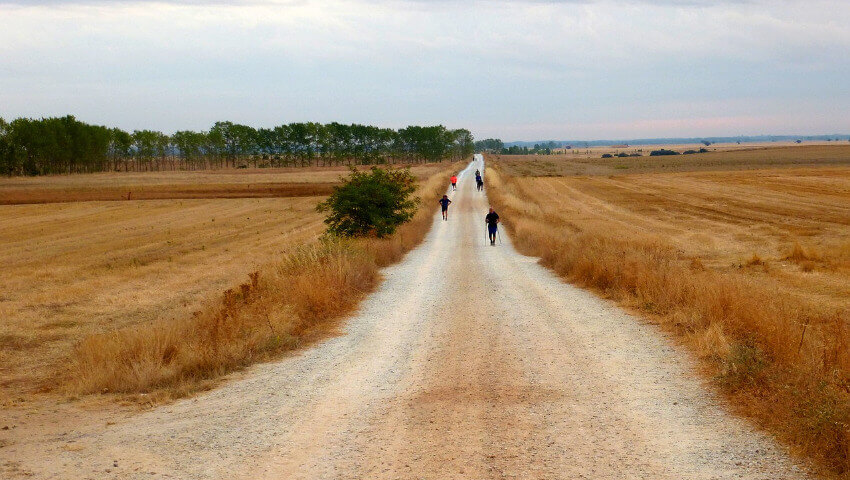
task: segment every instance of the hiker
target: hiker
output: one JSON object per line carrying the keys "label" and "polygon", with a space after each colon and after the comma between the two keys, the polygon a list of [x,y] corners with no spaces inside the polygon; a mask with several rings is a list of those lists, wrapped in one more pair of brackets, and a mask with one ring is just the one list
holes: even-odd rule
{"label": "hiker", "polygon": [[447,212],[449,204],[453,202],[448,198],[448,196],[447,195],[443,195],[442,200],[441,198],[438,202],[440,203],[442,210],[442,216],[444,221],[447,221]]}
{"label": "hiker", "polygon": [[453,175],[450,179],[453,191],[455,191],[457,187],[457,176]]}
{"label": "hiker", "polygon": [[496,238],[499,220],[499,216],[491,206],[489,212],[485,217],[485,221],[488,230],[490,242],[491,245],[495,245]]}
{"label": "hiker", "polygon": [[481,176],[477,171],[476,173],[476,180],[477,190],[480,191],[483,189],[483,180]]}

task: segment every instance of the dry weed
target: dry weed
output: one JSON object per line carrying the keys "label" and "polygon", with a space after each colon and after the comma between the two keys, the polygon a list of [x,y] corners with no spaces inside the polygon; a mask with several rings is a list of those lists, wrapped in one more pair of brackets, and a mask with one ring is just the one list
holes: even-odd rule
{"label": "dry weed", "polygon": [[[662,324],[679,335],[715,373],[717,382],[739,409],[817,461],[829,471],[843,475],[850,473],[850,436],[847,431],[850,420],[850,309],[836,309],[801,295],[791,294],[776,284],[764,282],[743,270],[717,270],[707,267],[699,259],[687,256],[663,238],[647,233],[624,234],[621,225],[574,215],[579,205],[561,205],[561,212],[551,209],[546,213],[527,197],[515,178],[504,178],[497,168],[488,171],[489,195],[507,225],[518,248],[525,254],[540,257],[540,262],[572,282],[587,287],[662,320]],[[790,256],[811,261],[812,253],[796,247]],[[748,263],[761,266],[765,262],[755,254]]]}
{"label": "dry weed", "polygon": [[190,317],[173,320],[167,319],[85,338],[74,351],[65,375],[64,386],[69,393],[80,394],[115,392],[130,394],[153,392],[155,398],[166,399],[178,397],[208,386],[208,381],[234,370],[292,349],[328,330],[334,320],[350,312],[360,300],[378,285],[380,268],[397,261],[424,238],[432,221],[433,211],[430,207],[445,188],[444,171],[451,167],[446,167],[422,185],[419,193],[427,198],[412,221],[404,225],[391,238],[351,240],[329,238],[291,250],[278,262],[251,274],[249,281],[224,292],[221,299],[196,312]]}

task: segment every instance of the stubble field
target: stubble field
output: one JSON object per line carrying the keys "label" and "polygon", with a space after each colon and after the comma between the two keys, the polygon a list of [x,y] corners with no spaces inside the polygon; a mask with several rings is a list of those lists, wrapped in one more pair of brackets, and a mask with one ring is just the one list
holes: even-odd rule
{"label": "stubble field", "polygon": [[[4,265],[0,286],[0,395],[8,405],[27,400],[34,392],[55,391],[61,373],[82,340],[93,336],[188,318],[218,302],[222,291],[248,280],[248,274],[282,259],[285,254],[315,241],[323,230],[322,217],[314,208],[324,197],[315,192],[329,192],[345,168],[298,169],[132,174],[97,174],[0,180],[0,264]],[[201,197],[142,200],[160,192],[184,192],[203,191]],[[412,171],[424,182],[446,166],[415,166]],[[117,201],[80,201],[124,191],[124,198],[107,199]],[[300,185],[300,190],[275,189],[280,185]],[[126,191],[138,192],[127,201]],[[16,204],[1,204],[12,197]]]}
{"label": "stubble field", "polygon": [[573,159],[540,168],[536,165],[547,157],[503,157],[489,183],[489,194],[512,229],[520,250],[542,258],[542,262],[569,280],[595,290],[666,326],[704,361],[706,372],[737,408],[834,473],[848,473],[850,453],[850,147],[792,147],[788,149],[722,153],[673,158],[615,159],[624,162],[633,161],[632,170],[659,173],[613,173],[609,164],[592,165],[600,175],[551,175],[576,169]]}

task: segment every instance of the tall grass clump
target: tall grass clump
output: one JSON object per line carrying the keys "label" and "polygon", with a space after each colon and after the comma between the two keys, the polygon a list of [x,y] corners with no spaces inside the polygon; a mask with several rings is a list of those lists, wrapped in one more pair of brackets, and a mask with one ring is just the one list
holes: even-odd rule
{"label": "tall grass clump", "polygon": [[445,189],[445,175],[452,165],[419,184],[418,192],[425,200],[410,221],[400,226],[394,234],[381,238],[346,239],[331,236],[289,251],[276,263],[251,274],[246,282],[224,292],[222,296],[187,318],[167,319],[87,337],[75,348],[64,373],[63,389],[72,394],[113,393],[131,394],[155,393],[164,398],[181,396],[201,388],[205,382],[253,363],[269,359],[326,333],[335,325],[334,321],[351,312],[365,296],[376,288],[380,280],[379,269],[398,261],[425,238],[433,219],[433,205]]}
{"label": "tall grass clump", "polygon": [[[558,214],[526,200],[520,181],[500,175],[499,168],[488,170],[490,198],[511,230],[514,242],[523,253],[541,258],[540,262],[571,282],[589,288],[652,317],[673,332],[701,358],[718,386],[739,410],[818,463],[827,471],[843,477],[850,477],[850,311],[830,309],[763,284],[745,274],[707,269],[698,259],[686,258],[661,238],[649,235],[625,236],[616,228]],[[812,255],[795,247],[788,257],[807,261]]]}

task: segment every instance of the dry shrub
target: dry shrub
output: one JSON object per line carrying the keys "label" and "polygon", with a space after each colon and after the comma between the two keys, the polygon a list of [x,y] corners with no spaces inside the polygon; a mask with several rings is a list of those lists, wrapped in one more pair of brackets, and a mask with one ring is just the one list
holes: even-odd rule
{"label": "dry shrub", "polygon": [[75,393],[115,392],[134,393],[209,379],[297,345],[298,341],[318,323],[350,311],[364,294],[372,290],[378,281],[378,270],[360,244],[330,240],[297,249],[272,268],[252,274],[250,281],[225,292],[220,303],[197,312],[190,318],[160,321],[155,323],[88,337],[77,348],[72,357],[68,387]]}
{"label": "dry shrub", "polygon": [[765,262],[757,253],[753,253],[752,257],[746,262],[746,266],[764,266]]}
{"label": "dry shrub", "polygon": [[[718,384],[738,408],[817,461],[831,472],[846,475],[850,473],[850,314],[847,310],[829,311],[777,288],[766,286],[743,274],[706,269],[699,260],[681,257],[679,252],[661,239],[650,235],[628,238],[621,237],[616,229],[590,224],[579,226],[562,219],[552,221],[556,213],[542,214],[539,207],[522,200],[521,190],[513,180],[502,178],[498,170],[490,169],[488,194],[512,232],[515,244],[524,254],[540,257],[540,262],[570,281],[589,288],[660,319],[665,327],[679,334],[716,375]],[[810,253],[796,248],[797,254],[809,257]]]}
{"label": "dry shrub", "polygon": [[328,238],[290,251],[278,262],[250,275],[250,281],[224,292],[223,297],[187,319],[165,320],[87,337],[75,349],[65,373],[64,387],[69,393],[84,394],[108,392],[131,393],[155,392],[158,398],[166,399],[184,395],[203,387],[205,381],[296,347],[305,339],[311,338],[333,324],[332,320],[351,312],[362,298],[375,289],[379,282],[379,269],[399,260],[425,237],[432,222],[436,199],[445,189],[445,172],[455,167],[448,166],[422,183],[419,190],[424,202],[413,220],[399,228],[396,234],[388,238],[351,240]]}
{"label": "dry shrub", "polygon": [[706,268],[702,261],[698,258],[692,258],[690,264],[690,268],[695,271],[704,271],[707,269]]}
{"label": "dry shrub", "polygon": [[811,246],[802,246],[799,242],[795,242],[791,247],[787,249],[783,259],[798,264],[803,272],[811,272],[817,269],[824,271],[835,271],[850,270],[850,242],[837,243],[822,245],[817,247]]}

